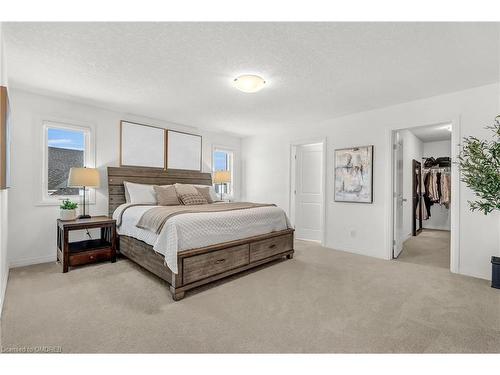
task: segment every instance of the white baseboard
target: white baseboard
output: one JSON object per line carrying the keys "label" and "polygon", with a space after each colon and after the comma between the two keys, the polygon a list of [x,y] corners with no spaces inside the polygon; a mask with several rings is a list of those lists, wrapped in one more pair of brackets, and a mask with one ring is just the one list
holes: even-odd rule
{"label": "white baseboard", "polygon": [[373,254],[370,254],[362,250],[355,249],[349,248],[342,248],[334,247],[329,245],[325,245],[324,247],[337,251],[359,255],[373,258],[378,259],[388,260],[389,259],[385,256],[381,256]]}
{"label": "white baseboard", "polygon": [[49,255],[38,257],[28,258],[24,258],[12,260],[10,262],[10,268],[14,268],[26,266],[43,263],[55,262],[57,258],[55,254],[51,254],[53,255]]}
{"label": "white baseboard", "polygon": [[434,226],[430,225],[432,226],[424,226],[423,229],[439,230],[446,231],[451,231],[450,227],[448,226]]}
{"label": "white baseboard", "polygon": [[2,282],[2,286],[3,284],[2,290],[0,290],[0,320],[2,316],[4,302],[5,298],[7,285],[9,272],[9,271],[8,267],[7,269],[4,276]]}
{"label": "white baseboard", "polygon": [[463,272],[458,272],[458,274],[470,277],[472,277],[480,279],[487,280],[491,282],[491,274],[487,274],[487,275],[475,273]]}

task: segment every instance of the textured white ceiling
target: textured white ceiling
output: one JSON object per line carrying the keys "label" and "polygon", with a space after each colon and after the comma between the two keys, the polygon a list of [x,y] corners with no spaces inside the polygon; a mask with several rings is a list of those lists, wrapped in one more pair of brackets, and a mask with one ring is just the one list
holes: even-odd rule
{"label": "textured white ceiling", "polygon": [[[212,130],[228,131],[243,135],[263,133],[269,128],[286,128],[303,127],[335,117],[499,81],[499,23],[7,23],[4,30],[9,81],[12,86],[60,95],[118,110]],[[269,84],[260,93],[244,94],[231,86],[231,79],[242,73],[255,73],[263,76]]]}
{"label": "textured white ceiling", "polygon": [[451,124],[447,123],[442,123],[444,124],[439,124],[427,126],[417,127],[409,129],[413,134],[423,142],[433,142],[438,141],[451,140],[451,133],[450,128]]}

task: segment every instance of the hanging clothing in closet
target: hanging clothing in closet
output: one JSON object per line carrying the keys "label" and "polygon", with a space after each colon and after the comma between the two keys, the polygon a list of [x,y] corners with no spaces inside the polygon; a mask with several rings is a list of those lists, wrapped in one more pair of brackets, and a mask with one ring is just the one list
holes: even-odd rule
{"label": "hanging clothing in closet", "polygon": [[441,196],[440,203],[445,205],[448,209],[451,201],[451,177],[448,171],[447,173],[443,173],[441,176],[441,187],[442,185],[441,192]]}
{"label": "hanging clothing in closet", "polygon": [[[427,210],[427,218],[423,217],[426,219],[431,216],[431,206],[436,203],[449,208],[451,197],[451,179],[449,167],[432,166],[423,170],[423,182],[424,190],[423,199],[426,212]],[[427,159],[424,165],[428,166]]]}

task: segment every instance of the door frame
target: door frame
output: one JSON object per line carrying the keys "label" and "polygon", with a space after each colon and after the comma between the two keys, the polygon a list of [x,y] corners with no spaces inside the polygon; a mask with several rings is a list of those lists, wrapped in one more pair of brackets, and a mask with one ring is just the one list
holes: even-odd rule
{"label": "door frame", "polygon": [[434,125],[451,125],[451,158],[452,162],[451,169],[451,200],[450,205],[451,213],[450,248],[450,271],[453,273],[460,273],[460,203],[460,172],[458,164],[454,163],[458,158],[460,151],[461,128],[460,119],[460,115],[455,115],[441,120],[404,126],[397,126],[387,129],[386,136],[386,190],[387,194],[386,215],[387,219],[386,244],[386,258],[392,260],[394,231],[394,208],[393,191],[394,175],[393,171],[394,165],[394,159],[393,146],[396,132],[401,130]]}
{"label": "door frame", "polygon": [[[401,209],[399,213],[401,217],[400,237],[397,241],[394,237],[396,230],[396,221],[398,218],[397,208],[402,207],[404,200],[403,196],[404,170],[404,161],[403,157],[404,149],[404,144],[402,140],[398,139],[399,133],[394,131],[394,139],[392,149],[392,153],[394,161],[392,175],[393,175],[392,186],[392,194],[391,198],[393,201],[392,206],[392,210],[394,217],[392,223],[393,239],[391,248],[392,250],[391,259],[397,259],[403,250],[403,245],[404,241],[402,233],[403,233],[404,213]],[[399,156],[401,157],[401,169],[398,168]],[[396,190],[399,188],[401,189],[397,195]],[[398,245],[398,251],[394,248]],[[401,186],[398,185],[401,181]]]}
{"label": "door frame", "polygon": [[295,229],[296,201],[295,196],[296,184],[296,155],[297,147],[314,144],[322,144],[322,165],[321,169],[322,173],[321,180],[322,191],[321,198],[321,206],[320,213],[321,211],[320,224],[321,231],[320,238],[320,243],[323,247],[326,241],[325,238],[326,233],[325,229],[326,217],[326,172],[327,142],[327,138],[312,138],[310,139],[306,139],[294,141],[290,143],[289,175],[289,215],[291,224]]}

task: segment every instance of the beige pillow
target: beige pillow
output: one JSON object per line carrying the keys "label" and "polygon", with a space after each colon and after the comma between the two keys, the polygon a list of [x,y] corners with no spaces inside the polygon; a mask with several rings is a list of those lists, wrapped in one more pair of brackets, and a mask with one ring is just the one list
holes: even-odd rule
{"label": "beige pillow", "polygon": [[176,190],[179,200],[185,205],[190,205],[207,204],[208,202],[206,198],[192,185],[188,184],[183,184],[175,183],[174,186]]}
{"label": "beige pillow", "polygon": [[165,206],[180,205],[181,203],[178,198],[176,190],[173,185],[168,185],[166,186],[154,186],[154,190],[156,194],[158,205]]}
{"label": "beige pillow", "polygon": [[207,200],[207,203],[213,203],[214,201],[210,193],[210,186],[203,186],[205,187],[199,186],[195,186],[196,190]]}
{"label": "beige pillow", "polygon": [[199,194],[198,190],[192,185],[188,184],[183,184],[176,183],[174,186],[177,192],[177,195],[180,196],[186,194]]}

